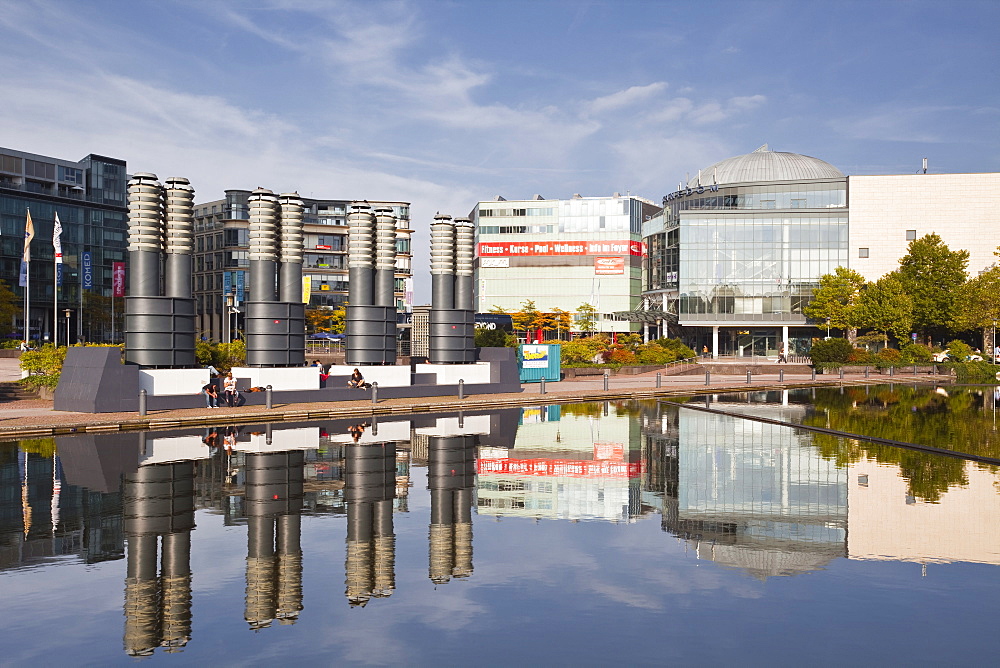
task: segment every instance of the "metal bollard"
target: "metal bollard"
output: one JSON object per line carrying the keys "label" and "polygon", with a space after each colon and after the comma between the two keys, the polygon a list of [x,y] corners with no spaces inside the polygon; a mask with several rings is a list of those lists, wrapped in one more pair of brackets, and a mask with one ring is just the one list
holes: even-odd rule
{"label": "metal bollard", "polygon": [[546,384],[545,386],[546,381],[544,377],[543,376],[540,380],[540,393],[545,395],[546,391]]}
{"label": "metal bollard", "polygon": [[265,405],[267,410],[271,410],[273,406],[272,397],[272,385],[267,385],[265,389]]}
{"label": "metal bollard", "polygon": [[890,376],[894,376],[894,368],[895,367],[891,366],[889,368],[889,374]]}
{"label": "metal bollard", "polygon": [[816,380],[816,370],[814,367],[811,372],[811,380],[814,381]]}
{"label": "metal bollard", "polygon": [[784,382],[784,371],[785,370],[781,369],[779,371],[779,382]]}
{"label": "metal bollard", "polygon": [[839,379],[843,380],[844,378],[844,370],[842,366],[839,370]]}
{"label": "metal bollard", "polygon": [[746,380],[747,384],[751,384],[752,380],[752,373],[748,368],[746,376]]}
{"label": "metal bollard", "polygon": [[609,371],[605,370],[603,378],[603,388],[605,391],[609,390]]}
{"label": "metal bollard", "polygon": [[372,405],[377,404],[378,400],[378,382],[371,382],[372,394]]}
{"label": "metal bollard", "polygon": [[864,378],[867,379],[868,379],[870,374],[870,370],[868,366],[866,366],[864,372]]}
{"label": "metal bollard", "polygon": [[705,377],[705,384],[706,386],[710,385],[711,381],[711,374],[710,370],[706,370]]}
{"label": "metal bollard", "polygon": [[[465,396],[464,391],[464,379],[460,379],[458,382],[458,400],[464,400]],[[544,387],[544,377],[542,381]]]}
{"label": "metal bollard", "polygon": [[658,389],[662,387],[662,374],[659,372],[657,372],[656,377],[656,388],[659,388]]}
{"label": "metal bollard", "polygon": [[147,391],[143,388],[139,393],[139,401],[138,412],[141,417],[147,415]]}
{"label": "metal bollard", "polygon": [[916,376],[917,374],[917,365],[918,364],[914,363],[913,368],[913,375]]}

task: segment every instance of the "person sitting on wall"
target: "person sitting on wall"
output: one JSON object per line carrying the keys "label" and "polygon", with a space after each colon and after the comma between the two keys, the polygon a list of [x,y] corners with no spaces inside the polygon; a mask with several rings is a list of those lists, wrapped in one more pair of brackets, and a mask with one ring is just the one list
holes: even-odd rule
{"label": "person sitting on wall", "polygon": [[353,388],[364,389],[366,384],[363,376],[358,368],[354,368],[353,372],[349,379],[347,384],[349,388]]}
{"label": "person sitting on wall", "polygon": [[233,377],[231,370],[227,374],[223,381],[224,390],[223,395],[228,407],[233,407],[238,406],[241,398],[239,391],[237,389],[237,379]]}
{"label": "person sitting on wall", "polygon": [[206,399],[206,406],[209,408],[218,408],[218,393],[216,385],[210,380],[207,384],[202,387],[201,390]]}

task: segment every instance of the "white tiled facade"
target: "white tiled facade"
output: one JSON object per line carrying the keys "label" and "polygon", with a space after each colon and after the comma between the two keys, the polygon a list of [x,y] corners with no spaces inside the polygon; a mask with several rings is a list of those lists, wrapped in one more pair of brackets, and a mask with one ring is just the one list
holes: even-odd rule
{"label": "white tiled facade", "polygon": [[1000,173],[976,174],[926,174],[848,177],[849,209],[849,266],[871,282],[898,268],[898,260],[906,254],[908,245],[907,231],[918,239],[930,233],[937,233],[951,250],[969,250],[968,274],[973,277],[1000,259],[993,255],[1000,243]]}

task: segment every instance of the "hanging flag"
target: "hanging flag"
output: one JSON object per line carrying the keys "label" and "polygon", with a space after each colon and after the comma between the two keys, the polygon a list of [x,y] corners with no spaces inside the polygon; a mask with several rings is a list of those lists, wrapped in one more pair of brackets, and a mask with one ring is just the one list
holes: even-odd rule
{"label": "hanging flag", "polygon": [[30,260],[30,243],[34,236],[34,226],[30,214],[30,210],[27,211],[26,219],[24,248],[19,279],[19,285],[26,288],[28,284],[28,272]]}
{"label": "hanging flag", "polygon": [[112,297],[125,297],[125,262],[113,262],[112,281]]}
{"label": "hanging flag", "polygon": [[55,213],[55,219],[53,231],[53,239],[54,255],[56,267],[56,279],[57,287],[61,287],[62,283],[62,266],[63,260],[62,253],[61,240],[62,228],[58,213]]}

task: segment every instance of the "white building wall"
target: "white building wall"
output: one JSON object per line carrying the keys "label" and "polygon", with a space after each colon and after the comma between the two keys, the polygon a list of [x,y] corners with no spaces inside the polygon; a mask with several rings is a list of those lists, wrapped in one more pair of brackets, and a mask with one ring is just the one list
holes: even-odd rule
{"label": "white building wall", "polygon": [[[979,174],[923,174],[876,176],[852,176],[848,178],[850,232],[849,245],[849,266],[871,282],[898,268],[898,260],[906,254],[909,242],[906,238],[906,230],[915,230],[917,239],[929,233],[937,233],[951,250],[965,249],[971,253],[967,271],[972,278],[999,259],[992,254],[1000,244],[1000,173]],[[868,248],[869,258],[858,257],[860,248]]]}

